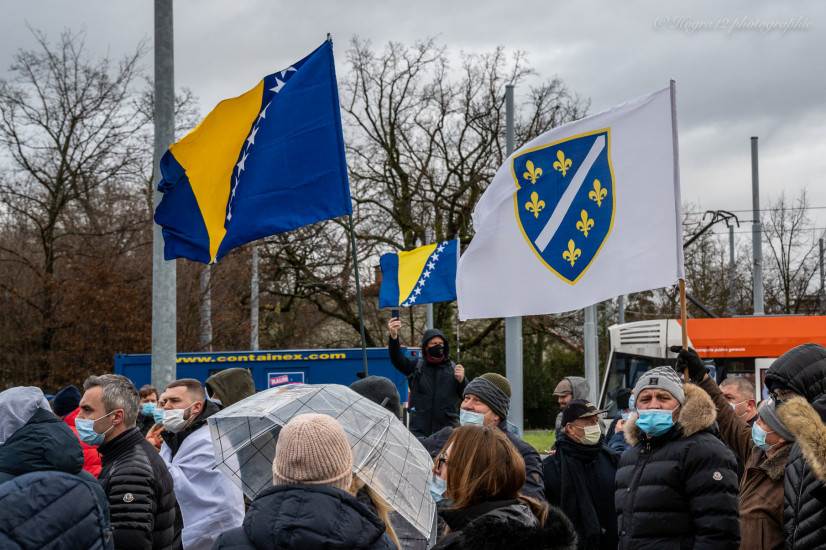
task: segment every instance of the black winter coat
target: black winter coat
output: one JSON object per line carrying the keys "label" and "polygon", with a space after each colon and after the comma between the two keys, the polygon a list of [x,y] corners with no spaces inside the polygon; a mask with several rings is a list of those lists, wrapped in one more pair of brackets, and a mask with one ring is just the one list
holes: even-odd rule
{"label": "black winter coat", "polygon": [[442,510],[440,514],[451,530],[435,545],[434,550],[497,550],[501,549],[562,550],[576,550],[576,534],[569,520],[557,509],[551,508],[544,526],[540,527],[538,520],[527,505],[517,500],[487,502],[461,510]]}
{"label": "black winter coat", "polygon": [[[817,478],[810,462],[805,459],[798,441],[793,446],[786,465],[784,484],[784,529],[787,550],[826,549],[826,502],[818,498],[826,489],[826,482]],[[826,423],[826,349],[816,344],[805,344],[791,350],[776,360],[766,373],[766,385],[771,390],[778,388],[789,389],[808,400]],[[785,404],[780,404],[777,411],[782,415]],[[807,434],[797,434],[798,440]]]}
{"label": "black winter coat", "polygon": [[220,535],[212,550],[316,550],[337,548],[346,549],[390,550],[394,547],[386,533],[385,525],[373,511],[348,493],[330,486],[310,485],[283,485],[268,488],[260,493],[252,502],[241,527],[229,530]]}
{"label": "black winter coat", "polygon": [[[613,499],[605,497],[612,495],[620,455],[602,444],[591,446],[585,445],[572,441],[564,434],[556,441],[553,452],[542,462],[545,487],[545,494],[550,504],[560,508],[572,522],[577,532],[579,550],[590,550],[594,549],[611,550],[617,548],[617,519]],[[587,536],[589,530],[587,525],[592,525],[591,536]]]}
{"label": "black winter coat", "polygon": [[[523,458],[526,469],[526,480],[520,492],[524,495],[544,501],[546,498],[541,457],[534,447],[522,440],[507,429],[507,423],[503,420],[499,426]],[[446,443],[453,431],[454,427],[447,427],[426,438],[419,438],[419,440],[434,459]]]}
{"label": "black winter coat", "polygon": [[0,548],[40,549],[45,548],[112,548],[112,539],[105,496],[94,478],[83,471],[83,454],[77,437],[64,422],[49,411],[37,409],[28,422],[14,432],[0,447]]}
{"label": "black winter coat", "polygon": [[670,430],[661,436],[649,438],[636,427],[637,413],[632,414],[625,427],[625,435],[632,447],[622,454],[616,477],[615,504],[618,516],[619,548],[623,550],[659,550],[680,549],[707,550],[736,550],[739,546],[738,485],[736,460],[733,454],[715,435],[716,410],[709,396],[695,385],[685,384],[686,399],[679,415],[679,422]]}
{"label": "black winter coat", "polygon": [[133,428],[98,447],[102,460],[102,470],[98,480],[102,486],[108,498],[116,549],[121,550],[143,550],[180,549],[182,521],[173,489],[173,482],[165,464],[156,449],[144,439],[138,428]]}
{"label": "black winter coat", "polygon": [[445,342],[444,362],[437,364],[430,364],[422,357],[417,360],[408,359],[402,352],[400,343],[398,339],[389,338],[389,351],[392,364],[407,377],[409,388],[408,407],[410,411],[410,430],[416,437],[426,437],[448,426],[458,426],[459,406],[468,379],[459,382],[455,379],[454,372],[455,365],[449,358],[449,346],[447,339],[441,331],[433,329],[424,332],[421,344],[422,351],[429,341],[436,337],[441,337]]}

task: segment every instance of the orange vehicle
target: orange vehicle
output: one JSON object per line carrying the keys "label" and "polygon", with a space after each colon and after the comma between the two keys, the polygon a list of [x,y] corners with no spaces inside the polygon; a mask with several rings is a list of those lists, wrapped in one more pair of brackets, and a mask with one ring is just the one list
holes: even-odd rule
{"label": "orange vehicle", "polygon": [[[745,317],[688,319],[689,342],[702,358],[713,364],[713,370],[719,382],[725,376],[743,376],[755,383],[755,400],[767,397],[764,382],[766,371],[775,359],[793,347],[805,343],[816,343],[826,346],[826,316],[743,316]],[[631,388],[645,371],[657,365],[674,364],[677,355],[669,351],[670,346],[681,345],[681,326],[678,320],[655,320],[614,325],[609,328],[611,348],[600,394],[600,405],[614,411],[613,397],[619,387]]]}

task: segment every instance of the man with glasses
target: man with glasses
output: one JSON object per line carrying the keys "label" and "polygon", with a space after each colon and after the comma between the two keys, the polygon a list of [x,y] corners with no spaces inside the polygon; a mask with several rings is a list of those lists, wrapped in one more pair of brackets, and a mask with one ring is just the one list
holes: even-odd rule
{"label": "man with glasses", "polygon": [[107,374],[100,376],[91,376],[84,383],[85,392],[80,402],[80,411],[75,422],[79,437],[88,444],[97,446],[102,459],[102,469],[99,480],[109,501],[111,523],[114,533],[114,547],[120,550],[181,549],[181,519],[178,515],[172,478],[162,459],[136,426],[139,404],[139,393],[129,379],[119,375]]}

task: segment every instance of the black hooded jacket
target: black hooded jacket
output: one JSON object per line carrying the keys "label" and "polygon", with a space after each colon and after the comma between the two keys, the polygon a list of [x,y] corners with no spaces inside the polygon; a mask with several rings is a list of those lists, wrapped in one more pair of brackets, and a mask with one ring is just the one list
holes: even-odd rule
{"label": "black hooded jacket", "polygon": [[422,352],[429,341],[436,337],[441,337],[444,341],[444,360],[437,364],[427,362],[423,356],[417,360],[408,359],[402,352],[399,339],[389,338],[389,354],[394,367],[407,376],[410,391],[408,406],[411,414],[410,425],[411,432],[418,437],[427,437],[445,427],[458,425],[459,407],[464,389],[467,384],[467,379],[459,382],[455,379],[454,372],[455,365],[449,358],[449,343],[443,333],[435,328],[424,332],[421,344]]}
{"label": "black hooded jacket", "polygon": [[256,496],[246,515],[242,526],[225,532],[216,541],[213,550],[287,550],[291,549],[310,550],[333,548],[375,550],[389,550],[394,547],[386,533],[386,527],[373,510],[363,504],[355,497],[337,488],[320,485],[283,485],[268,488]]}
{"label": "black hooded jacket", "polygon": [[[799,441],[792,448],[786,465],[784,483],[784,530],[787,549],[794,550],[821,549],[826,547],[826,503],[818,498],[824,491],[826,483],[818,479],[802,452]],[[805,398],[820,415],[822,420],[826,423],[826,348],[815,344],[805,344],[792,349],[776,360],[766,374],[766,385],[770,390],[789,389]],[[780,404],[777,411],[781,412],[785,404]]]}

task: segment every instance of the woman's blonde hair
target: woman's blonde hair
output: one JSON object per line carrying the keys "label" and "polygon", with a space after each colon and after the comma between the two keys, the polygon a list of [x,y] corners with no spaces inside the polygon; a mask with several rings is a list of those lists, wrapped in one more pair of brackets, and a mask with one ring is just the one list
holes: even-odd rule
{"label": "woman's blonde hair", "polygon": [[520,493],[526,479],[524,460],[512,443],[499,428],[468,425],[455,429],[442,450],[440,456],[450,447],[450,454],[447,460],[447,486],[446,495],[452,502],[452,508],[463,509],[487,501],[517,499],[529,506],[543,526],[548,514],[547,505]]}
{"label": "woman's blonde hair", "polygon": [[369,498],[373,505],[378,516],[384,523],[386,527],[386,532],[389,537],[396,548],[401,548],[399,540],[390,520],[389,516],[392,509],[381,496],[357,477],[354,475],[349,492],[354,496],[363,490]]}

